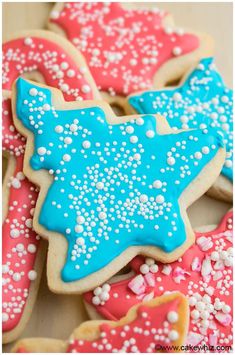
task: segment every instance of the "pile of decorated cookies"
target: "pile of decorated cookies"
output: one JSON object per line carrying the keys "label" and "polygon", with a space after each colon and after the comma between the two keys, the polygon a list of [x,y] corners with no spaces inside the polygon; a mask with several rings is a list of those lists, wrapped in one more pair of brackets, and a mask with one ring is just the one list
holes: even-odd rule
{"label": "pile of decorated cookies", "polygon": [[[3,288],[2,307],[4,344],[19,339],[33,309],[43,267],[46,262],[48,287],[54,293],[81,295],[91,320],[78,326],[68,341],[38,338],[19,340],[12,350],[16,352],[170,352],[187,350],[185,346],[199,346],[199,351],[217,350],[224,351],[232,346],[232,209],[227,212],[218,226],[212,229],[208,226],[194,232],[187,214],[187,208],[205,193],[216,199],[232,203],[233,91],[226,87],[213,61],[213,42],[209,35],[190,33],[175,27],[171,16],[160,10],[127,10],[117,3],[60,3],[55,6],[49,17],[49,31],[28,31],[17,34],[3,44],[3,150],[9,159],[4,185],[3,262]],[[123,110],[123,116],[116,116],[110,104]],[[166,85],[182,79],[177,86]]]}

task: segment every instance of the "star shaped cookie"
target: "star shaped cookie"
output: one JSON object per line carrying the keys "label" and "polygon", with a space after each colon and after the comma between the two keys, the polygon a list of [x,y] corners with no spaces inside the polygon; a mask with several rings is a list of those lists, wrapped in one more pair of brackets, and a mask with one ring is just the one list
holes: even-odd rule
{"label": "star shaped cookie", "polygon": [[215,66],[213,58],[205,58],[200,61],[186,76],[178,87],[169,87],[163,90],[147,91],[132,95],[128,99],[129,105],[137,112],[141,114],[160,114],[165,117],[172,128],[179,129],[197,128],[203,125],[207,125],[215,127],[221,131],[224,137],[224,142],[226,146],[226,159],[221,174],[225,179],[218,181],[215,187],[218,196],[231,202],[232,196],[233,169],[232,165],[233,159],[233,91],[226,87],[221,76]]}
{"label": "star shaped cookie", "polygon": [[13,108],[15,123],[19,131],[28,137],[24,171],[28,177],[41,187],[34,219],[34,228],[41,235],[49,239],[48,274],[50,288],[65,292],[80,292],[90,289],[106,280],[140,252],[165,262],[175,261],[190,246],[195,238],[186,213],[186,208],[210,186],[218,175],[224,160],[223,140],[221,135],[214,132],[214,128],[201,129],[172,133],[164,118],[151,115],[123,117],[117,119],[107,103],[96,101],[89,101],[68,103],[64,102],[59,91],[20,78],[15,85]]}

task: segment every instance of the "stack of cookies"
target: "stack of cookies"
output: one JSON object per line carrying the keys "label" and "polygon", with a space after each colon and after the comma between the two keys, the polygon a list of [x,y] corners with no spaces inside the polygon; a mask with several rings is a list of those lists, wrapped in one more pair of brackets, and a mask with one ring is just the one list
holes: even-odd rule
{"label": "stack of cookies", "polygon": [[2,311],[4,344],[19,339],[35,304],[43,266],[47,266],[47,283],[52,292],[82,296],[90,320],[78,326],[68,341],[42,338],[22,339],[13,346],[12,352],[129,352],[232,352],[232,294],[233,270],[232,248],[233,212],[229,209],[218,226],[204,226],[194,231],[187,213],[188,207],[205,193],[213,198],[232,203],[233,92],[226,87],[213,59],[214,47],[211,37],[203,33],[187,32],[175,26],[171,15],[159,9],[145,10],[127,9],[118,3],[57,3],[50,14],[47,31],[37,30],[18,33],[3,44],[3,118],[2,145],[9,162],[4,182],[3,265],[3,298]]}

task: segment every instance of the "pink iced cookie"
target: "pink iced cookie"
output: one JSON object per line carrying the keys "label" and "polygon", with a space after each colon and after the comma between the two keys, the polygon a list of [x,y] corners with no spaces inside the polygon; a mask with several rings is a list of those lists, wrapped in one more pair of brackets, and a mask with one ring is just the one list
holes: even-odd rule
{"label": "pink iced cookie", "polygon": [[33,230],[32,225],[34,209],[37,200],[38,190],[23,174],[23,164],[25,145],[25,138],[18,133],[13,124],[11,108],[10,90],[15,79],[20,75],[31,75],[39,81],[44,81],[49,85],[55,86],[61,89],[67,101],[89,99],[99,96],[92,78],[82,57],[73,46],[64,39],[59,38],[55,34],[51,34],[45,31],[27,31],[3,44],[3,64],[2,139],[3,152],[8,158],[8,167],[4,181],[4,220],[2,229],[3,237],[3,297],[2,301],[3,309],[2,319],[3,323],[3,343],[14,340],[25,326],[36,298],[36,292],[38,288],[43,264],[43,255],[45,255],[45,246],[43,247],[39,237]]}
{"label": "pink iced cookie", "polygon": [[126,353],[139,353],[173,352],[180,351],[181,347],[184,343],[188,327],[188,304],[186,299],[181,293],[174,293],[156,298],[145,304],[139,304],[131,308],[125,317],[116,322],[108,321],[89,321],[82,324],[75,330],[69,340],[66,342],[54,339],[39,338],[23,339],[18,342],[11,351],[20,353],[25,352],[31,353],[34,352],[81,353],[115,353],[119,352]]}
{"label": "pink iced cookie", "polygon": [[181,29],[177,29],[167,24],[169,16],[164,12],[156,8],[152,10],[141,10],[125,9],[118,3],[108,3],[96,2],[92,3],[76,2],[57,3],[50,15],[49,25],[50,29],[63,34],[84,54],[90,69],[98,86],[105,92],[112,96],[124,96],[137,91],[160,86],[164,83],[180,77],[183,73],[186,67],[191,66],[193,61],[212,52],[211,40],[206,36],[197,35],[186,33]]}
{"label": "pink iced cookie", "polygon": [[211,231],[196,233],[196,243],[177,261],[170,264],[156,264],[154,260],[141,257],[135,257],[130,264],[132,271],[125,275],[117,277],[106,284],[84,295],[85,302],[92,314],[94,314],[92,307],[94,307],[96,315],[112,320],[120,319],[133,305],[143,301],[147,301],[166,292],[178,291],[188,296],[190,308],[190,323],[187,343],[193,345],[207,345],[214,346],[218,345],[227,346],[232,346],[232,301],[233,297],[232,288],[232,267],[233,263],[232,254],[232,210],[226,214],[217,228]]}

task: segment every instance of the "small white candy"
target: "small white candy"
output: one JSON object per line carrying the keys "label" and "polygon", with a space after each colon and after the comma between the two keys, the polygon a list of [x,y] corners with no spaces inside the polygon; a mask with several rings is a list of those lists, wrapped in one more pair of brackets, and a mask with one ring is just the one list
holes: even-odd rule
{"label": "small white candy", "polygon": [[29,244],[27,248],[28,252],[32,254],[36,252],[37,249],[35,245],[33,244]]}
{"label": "small white candy", "polygon": [[173,99],[175,101],[180,101],[182,99],[182,95],[181,94],[176,92],[175,94],[174,92]]}
{"label": "small white candy", "polygon": [[225,314],[230,313],[231,309],[232,308],[228,305],[223,305],[222,309],[223,313],[227,313]]}
{"label": "small white candy", "polygon": [[174,47],[172,53],[176,56],[180,55],[182,53],[182,49],[179,47]]}
{"label": "small white candy", "polygon": [[37,153],[42,156],[46,154],[46,148],[44,147],[40,147],[37,149]]}
{"label": "small white candy", "polygon": [[200,152],[196,152],[194,155],[194,157],[198,160],[200,160],[202,158],[202,154]]}
{"label": "small white candy", "polygon": [[11,229],[10,234],[11,237],[14,238],[18,238],[20,234],[19,230],[17,229]]}
{"label": "small white candy", "polygon": [[155,132],[153,130],[149,130],[146,132],[146,136],[149,138],[153,138],[155,136]]}
{"label": "small white candy", "polygon": [[89,149],[91,147],[91,143],[87,140],[85,140],[82,144],[82,145],[84,149]]}
{"label": "small white candy", "polygon": [[98,190],[102,190],[104,187],[104,183],[102,182],[98,182],[97,184],[96,182],[96,187]]}
{"label": "small white candy", "polygon": [[136,136],[131,136],[130,138],[130,142],[133,143],[133,144],[138,142],[138,137]]}
{"label": "small white candy", "polygon": [[157,189],[160,189],[162,186],[162,182],[159,180],[155,180],[153,183],[153,187]]}
{"label": "small white candy", "polygon": [[21,274],[19,273],[14,273],[13,276],[13,280],[17,282],[21,280]]}
{"label": "small white candy", "polygon": [[8,314],[4,312],[3,314],[2,312],[2,321],[3,323],[8,321],[9,317],[9,315]]}
{"label": "small white candy", "polygon": [[58,133],[62,133],[63,131],[63,127],[61,125],[57,125],[55,128],[55,132]]}
{"label": "small white candy", "polygon": [[102,290],[108,292],[110,291],[111,287],[110,285],[106,283],[106,285],[105,283],[102,287]]}
{"label": "small white candy", "polygon": [[100,212],[98,216],[100,217],[98,218],[102,220],[105,219],[107,216],[105,212]]}
{"label": "small white candy", "polygon": [[32,96],[37,96],[38,92],[39,91],[35,88],[31,88],[29,91],[29,94]]}
{"label": "small white candy", "polygon": [[43,107],[44,112],[45,111],[49,111],[51,108],[49,104],[44,104]]}
{"label": "small white candy", "polygon": [[100,299],[103,301],[107,301],[110,297],[108,292],[102,291],[102,293],[100,295]]}
{"label": "small white candy", "polygon": [[133,157],[134,160],[139,161],[141,159],[141,155],[139,153],[135,153]]}
{"label": "small white candy", "polygon": [[71,156],[68,154],[64,154],[63,156],[63,160],[67,162],[69,162],[71,160]]}
{"label": "small white candy", "polygon": [[31,270],[28,272],[28,276],[29,280],[34,281],[37,277],[37,272],[35,270]]}
{"label": "small white candy", "polygon": [[156,264],[155,263],[154,259],[150,258],[146,258],[145,261],[145,263],[149,266]]}
{"label": "small white candy", "polygon": [[173,157],[169,157],[167,160],[167,164],[172,166],[173,165],[175,164],[175,159]]}
{"label": "small white candy", "polygon": [[67,71],[67,76],[70,77],[74,77],[75,75],[75,71],[72,69],[71,69]]}
{"label": "small white candy", "polygon": [[20,243],[16,245],[16,250],[19,252],[23,252],[24,250],[24,245],[21,243]]}
{"label": "small white candy", "polygon": [[132,126],[128,126],[126,127],[126,131],[128,134],[132,134],[134,132],[134,128]]}
{"label": "small white candy", "polygon": [[75,228],[75,232],[78,233],[82,233],[84,229],[82,225],[76,225]]}
{"label": "small white candy", "polygon": [[140,202],[145,203],[148,201],[148,196],[146,194],[142,194],[141,196],[140,194]]}
{"label": "small white candy", "polygon": [[176,330],[172,330],[168,333],[170,334],[168,335],[170,340],[174,341],[178,339],[179,337],[179,335],[177,331]]}
{"label": "small white candy", "polygon": [[94,296],[92,299],[92,303],[95,305],[99,305],[101,302],[99,297],[98,296]]}
{"label": "small white candy", "polygon": [[29,228],[32,228],[33,224],[33,220],[30,218],[29,218],[25,221],[25,225]]}
{"label": "small white candy", "polygon": [[158,265],[156,264],[154,264],[150,266],[150,272],[155,273],[159,272],[158,271]]}
{"label": "small white candy", "polygon": [[205,146],[202,148],[203,155],[204,154],[209,154],[210,150],[209,147]]}
{"label": "small white candy", "polygon": [[99,296],[102,292],[102,288],[100,287],[96,287],[98,288],[95,288],[93,292],[95,294],[93,295]]}
{"label": "small white candy", "polygon": [[78,222],[76,223],[83,224],[85,222],[85,218],[82,216],[78,216],[76,220]]}
{"label": "small white candy", "polygon": [[64,142],[66,144],[71,144],[72,142],[72,138],[70,137],[65,137]]}
{"label": "small white candy", "polygon": [[157,203],[162,204],[165,200],[163,195],[157,195],[155,200],[156,200]]}
{"label": "small white candy", "polygon": [[91,90],[90,86],[85,84],[85,85],[82,86],[82,89],[81,89],[83,93],[89,93]]}
{"label": "small white candy", "polygon": [[139,116],[136,120],[136,124],[141,126],[142,125],[144,124],[144,120],[140,117]]}
{"label": "small white candy", "polygon": [[75,124],[71,124],[70,127],[70,131],[75,132],[78,130],[78,126]]}
{"label": "small white candy", "polygon": [[85,243],[85,242],[84,238],[80,237],[76,239],[76,244],[80,245],[84,245]]}
{"label": "small white candy", "polygon": [[167,320],[171,323],[175,323],[177,322],[179,318],[178,313],[174,311],[169,311],[171,312],[168,312],[167,316]]}
{"label": "small white candy", "polygon": [[33,42],[33,40],[29,37],[28,37],[24,39],[24,44],[27,45],[31,45]]}
{"label": "small white candy", "polygon": [[191,313],[191,315],[192,319],[197,320],[199,318],[200,314],[198,310],[193,310]]}
{"label": "small white candy", "polygon": [[142,264],[140,267],[140,272],[143,274],[147,274],[149,271],[149,266],[146,264]]}

